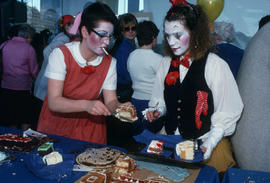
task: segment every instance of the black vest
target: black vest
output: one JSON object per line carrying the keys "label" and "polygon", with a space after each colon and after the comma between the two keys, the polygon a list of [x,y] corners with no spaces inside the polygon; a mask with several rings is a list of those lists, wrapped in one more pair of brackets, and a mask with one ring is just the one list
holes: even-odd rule
{"label": "black vest", "polygon": [[[214,108],[212,92],[207,85],[204,75],[205,71],[205,67],[208,54],[201,59],[194,61],[191,65],[182,83],[180,83],[179,78],[174,85],[168,86],[165,79],[164,87],[165,85],[164,94],[164,99],[166,104],[167,112],[166,116],[165,129],[167,134],[174,134],[178,126],[179,131],[183,138],[188,139],[193,139],[197,138],[206,133],[210,130],[211,120],[211,116],[213,113],[213,108]],[[202,91],[208,93],[207,101],[208,107],[207,115],[206,116],[201,112],[200,118],[202,125],[200,129],[197,129],[195,122],[195,111],[197,103],[197,91]],[[171,65],[168,72],[179,70],[179,68],[175,68]]]}

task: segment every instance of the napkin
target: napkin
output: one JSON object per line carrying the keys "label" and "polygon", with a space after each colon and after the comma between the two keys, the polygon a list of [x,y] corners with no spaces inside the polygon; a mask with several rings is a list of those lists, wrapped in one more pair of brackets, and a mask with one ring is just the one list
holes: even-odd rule
{"label": "napkin", "polygon": [[[143,143],[147,145],[140,153],[144,153],[143,154],[147,153],[147,148],[151,141],[154,140],[160,140],[164,141],[164,142],[163,146],[166,147],[175,149],[177,142],[178,143],[183,141],[186,139],[183,139],[181,135],[171,135],[155,134],[146,129],[139,135],[132,137],[138,142]],[[199,150],[195,150],[194,159],[195,160],[186,160],[184,161],[194,162],[198,162],[203,161],[203,155],[201,149],[197,149]],[[171,154],[167,152],[169,151],[163,150],[165,152],[162,154],[161,155],[165,157],[169,157]],[[177,156],[177,155],[175,150],[174,151],[174,158],[177,160],[184,160]]]}

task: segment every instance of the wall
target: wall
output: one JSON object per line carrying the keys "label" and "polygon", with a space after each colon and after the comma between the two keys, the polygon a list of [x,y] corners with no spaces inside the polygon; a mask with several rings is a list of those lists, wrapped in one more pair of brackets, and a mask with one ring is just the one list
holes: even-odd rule
{"label": "wall", "polygon": [[[237,34],[237,40],[236,45],[244,49],[249,40],[256,32],[258,28],[258,23],[259,19],[267,14],[270,14],[269,7],[270,9],[270,0],[261,0],[257,1],[251,0],[225,0],[224,8],[221,14],[216,21],[228,21],[233,23]],[[162,23],[164,18],[166,14],[171,5],[168,0],[145,0],[144,4],[145,6],[145,12],[153,12],[153,20],[161,31],[161,33],[158,38],[158,43],[160,44],[162,40],[162,30],[163,32]],[[196,4],[197,0],[187,0],[189,3]]]}

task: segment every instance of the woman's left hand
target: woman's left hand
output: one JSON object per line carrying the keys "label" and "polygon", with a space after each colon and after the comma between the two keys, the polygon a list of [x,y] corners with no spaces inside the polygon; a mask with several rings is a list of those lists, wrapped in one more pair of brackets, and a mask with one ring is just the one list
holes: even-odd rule
{"label": "woman's left hand", "polygon": [[210,158],[211,155],[213,150],[223,137],[224,133],[224,130],[220,128],[216,127],[210,130],[208,138],[205,140],[201,146],[201,149],[204,154],[204,158],[205,160]]}

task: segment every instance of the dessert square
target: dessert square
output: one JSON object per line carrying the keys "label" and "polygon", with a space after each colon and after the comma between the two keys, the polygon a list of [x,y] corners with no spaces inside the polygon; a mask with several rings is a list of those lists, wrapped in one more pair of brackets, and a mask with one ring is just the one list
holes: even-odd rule
{"label": "dessert square", "polygon": [[186,140],[186,141],[181,142],[176,145],[176,153],[181,159],[192,160],[194,159],[194,142],[190,140]]}
{"label": "dessert square", "polygon": [[51,153],[44,156],[43,159],[44,163],[48,165],[53,165],[59,163],[63,161],[62,155],[58,152],[54,151],[55,152],[51,152]]}
{"label": "dessert square", "polygon": [[120,156],[116,161],[115,163],[114,172],[119,174],[120,175],[124,175],[129,173],[134,170],[135,170],[136,166],[136,161],[128,156]]}
{"label": "dessert square", "polygon": [[39,155],[44,156],[54,151],[53,147],[53,143],[51,142],[46,142],[45,144],[41,145],[38,149],[38,151]]}
{"label": "dessert square", "polygon": [[147,152],[149,153],[156,154],[160,155],[162,153],[163,149],[163,147],[164,141],[158,140],[152,140],[149,146],[148,147]]}

